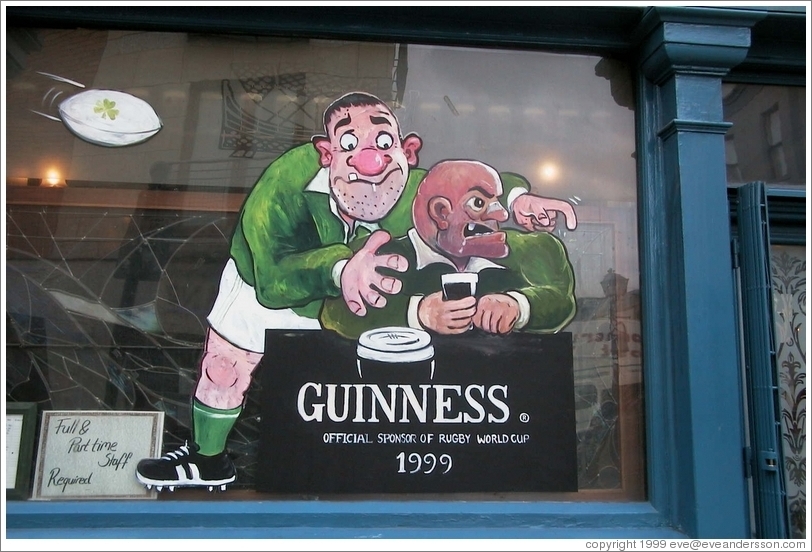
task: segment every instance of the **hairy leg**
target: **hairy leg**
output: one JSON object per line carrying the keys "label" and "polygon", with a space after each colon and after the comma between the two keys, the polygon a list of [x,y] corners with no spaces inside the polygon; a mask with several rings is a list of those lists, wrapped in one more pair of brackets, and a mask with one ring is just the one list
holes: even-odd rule
{"label": "hairy leg", "polygon": [[200,366],[200,374],[195,393],[195,398],[203,404],[216,409],[233,409],[243,405],[245,395],[251,383],[253,373],[262,358],[262,353],[244,350],[232,344],[209,327]]}

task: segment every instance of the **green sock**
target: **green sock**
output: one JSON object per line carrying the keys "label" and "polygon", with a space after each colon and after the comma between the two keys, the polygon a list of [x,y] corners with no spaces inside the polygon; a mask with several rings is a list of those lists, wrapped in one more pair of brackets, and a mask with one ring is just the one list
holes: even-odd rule
{"label": "green sock", "polygon": [[199,454],[206,456],[212,456],[222,453],[225,449],[228,435],[235,424],[242,410],[242,407],[226,410],[212,408],[203,404],[196,399],[193,402],[193,429],[194,441],[199,447]]}

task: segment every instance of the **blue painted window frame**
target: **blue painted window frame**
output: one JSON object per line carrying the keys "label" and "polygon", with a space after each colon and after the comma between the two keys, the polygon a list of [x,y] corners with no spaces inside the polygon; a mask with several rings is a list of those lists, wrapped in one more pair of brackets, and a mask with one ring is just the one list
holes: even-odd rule
{"label": "blue painted window frame", "polygon": [[[746,538],[749,534],[742,459],[742,415],[729,244],[723,135],[728,126],[721,119],[721,78],[735,66],[744,67],[742,75],[797,79],[806,61],[795,43],[804,41],[806,9],[641,7],[433,7],[429,8],[225,7],[5,7],[7,26],[87,27],[173,31],[203,31],[412,42],[488,47],[516,47],[625,56],[638,70],[637,102],[639,210],[647,443],[648,501],[628,503],[591,502],[319,501],[232,501],[224,499],[142,502],[16,502],[6,504],[7,538],[340,538],[344,537],[569,538]],[[754,41],[770,21],[795,40],[750,60],[747,53],[761,47]]]}

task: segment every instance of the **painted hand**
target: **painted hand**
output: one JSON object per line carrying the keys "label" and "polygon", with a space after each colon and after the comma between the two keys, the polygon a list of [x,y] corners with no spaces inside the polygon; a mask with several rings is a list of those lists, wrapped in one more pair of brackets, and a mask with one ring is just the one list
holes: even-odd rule
{"label": "painted hand", "polygon": [[550,232],[554,231],[556,226],[557,212],[564,214],[566,228],[573,231],[577,225],[577,219],[572,205],[564,200],[543,197],[527,193],[516,198],[511,206],[515,221],[527,231],[541,231]]}
{"label": "painted hand", "polygon": [[385,307],[387,300],[381,293],[395,294],[399,293],[402,287],[402,283],[399,279],[381,274],[377,271],[377,267],[386,267],[402,273],[408,269],[408,262],[405,257],[395,254],[377,254],[378,249],[390,240],[391,236],[386,231],[378,230],[371,234],[362,248],[353,255],[344,268],[340,278],[342,294],[346,304],[353,313],[359,316],[365,316],[367,311],[366,305],[378,308]]}
{"label": "painted hand", "polygon": [[442,292],[435,292],[421,299],[418,306],[418,319],[424,328],[428,329],[440,334],[460,334],[469,330],[472,326],[472,318],[476,310],[476,298],[471,296],[461,299],[444,301]]}
{"label": "painted hand", "polygon": [[506,334],[512,331],[520,313],[519,304],[513,297],[505,294],[490,294],[480,298],[474,315],[472,319],[474,326],[488,333],[497,334]]}

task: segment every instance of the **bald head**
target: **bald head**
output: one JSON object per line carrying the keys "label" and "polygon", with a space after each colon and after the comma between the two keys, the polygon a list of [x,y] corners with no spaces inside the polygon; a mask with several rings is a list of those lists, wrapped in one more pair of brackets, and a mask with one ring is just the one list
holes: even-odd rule
{"label": "bald head", "polygon": [[413,220],[415,228],[422,239],[436,251],[464,263],[472,256],[499,258],[506,256],[508,252],[504,233],[498,230],[498,223],[506,221],[509,216],[497,199],[502,193],[502,184],[497,170],[483,163],[469,160],[447,160],[437,164],[429,170],[420,185],[413,206]]}

